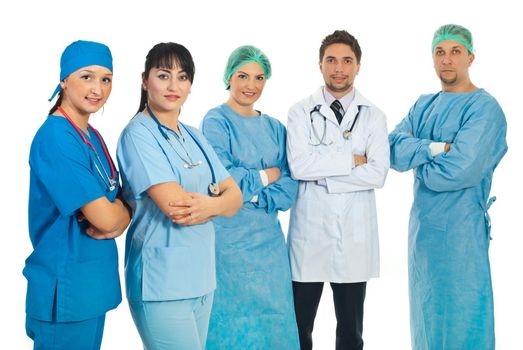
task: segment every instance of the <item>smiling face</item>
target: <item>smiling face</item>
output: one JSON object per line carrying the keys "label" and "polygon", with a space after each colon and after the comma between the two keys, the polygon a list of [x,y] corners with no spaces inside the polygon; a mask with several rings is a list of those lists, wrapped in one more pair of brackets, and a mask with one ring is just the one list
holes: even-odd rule
{"label": "smiling face", "polygon": [[189,75],[176,64],[172,69],[166,68],[151,68],[147,78],[142,77],[143,82],[143,86],[147,93],[147,103],[153,112],[160,114],[169,114],[173,113],[178,116],[182,105],[184,104],[190,92],[192,84],[189,79]]}
{"label": "smiling face", "polygon": [[444,91],[455,92],[466,91],[467,87],[471,85],[468,70],[474,60],[474,54],[469,53],[463,44],[452,40],[446,40],[439,43],[434,49],[433,56],[434,67],[437,74],[441,81],[442,85]]}
{"label": "smiling face", "polygon": [[230,96],[227,103],[230,107],[241,115],[253,111],[253,105],[258,100],[262,93],[266,81],[264,72],[261,66],[255,62],[251,62],[242,66],[236,71],[232,75],[229,81],[230,89]]}
{"label": "smiling face", "polygon": [[76,116],[87,117],[92,113],[97,112],[106,102],[110,94],[112,87],[112,73],[108,68],[96,65],[92,65],[80,69],[72,73],[61,82],[61,86],[63,93],[63,97],[61,105],[64,109]]}
{"label": "smiling face", "polygon": [[322,60],[320,63],[320,69],[324,79],[327,90],[336,98],[341,98],[352,90],[355,78],[359,71],[360,67],[355,54],[351,47],[351,46],[341,43],[337,43],[327,46]]}

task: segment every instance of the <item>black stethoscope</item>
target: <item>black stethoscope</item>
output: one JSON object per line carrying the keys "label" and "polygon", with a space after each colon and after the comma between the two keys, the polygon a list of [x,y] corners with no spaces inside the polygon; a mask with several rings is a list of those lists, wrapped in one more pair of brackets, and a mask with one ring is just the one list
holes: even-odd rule
{"label": "black stethoscope", "polygon": [[[310,112],[310,117],[311,127],[314,135],[319,142],[310,144],[314,146],[325,145],[330,145],[334,143],[333,141],[326,143],[325,141],[327,126],[326,118],[320,111],[322,105],[318,103]],[[313,116],[314,112],[320,114],[323,118],[324,123],[323,128],[323,133],[321,139],[318,135],[315,127],[313,121]],[[361,110],[361,106],[358,106],[358,110],[353,122],[350,128],[343,131],[343,137],[346,141],[351,138],[353,129],[358,119]]]}
{"label": "black stethoscope", "polygon": [[[156,123],[159,131],[174,151],[180,158],[184,163],[184,168],[191,169],[196,167],[202,164],[202,161],[194,162],[180,140],[177,137],[177,140],[186,153],[187,159],[182,156],[171,143],[171,141],[167,133],[162,129],[166,127],[162,125],[154,114],[151,110],[147,104],[146,109],[150,116]],[[218,183],[216,181],[216,177],[215,172],[209,158],[207,154],[197,139],[188,128],[184,126],[180,121],[179,125],[183,126],[184,129],[196,144],[204,156],[211,172],[212,182],[208,186],[208,194],[214,197],[220,195],[220,191]],[[180,127],[180,134],[182,129]]]}
{"label": "black stethoscope", "polygon": [[[101,177],[105,184],[111,192],[118,186],[117,177],[114,164],[111,159],[103,141],[98,131],[89,124],[87,125],[94,133],[99,141],[105,156],[110,168],[111,173],[110,177],[106,171],[100,158],[94,146],[91,142],[87,140],[84,134],[80,129],[73,121],[70,117],[63,109],[60,105],[57,108],[73,127],[86,145],[89,146],[94,153],[98,162],[99,163],[94,162],[95,167],[100,177]],[[101,166],[99,168],[98,164]]]}

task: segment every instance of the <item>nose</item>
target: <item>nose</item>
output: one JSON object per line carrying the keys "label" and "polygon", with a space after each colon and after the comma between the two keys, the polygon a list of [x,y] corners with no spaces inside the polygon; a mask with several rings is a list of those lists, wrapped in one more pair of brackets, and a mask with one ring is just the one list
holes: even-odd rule
{"label": "nose", "polygon": [[177,86],[177,84],[176,79],[170,79],[168,87],[169,92],[170,91],[175,91]]}
{"label": "nose", "polygon": [[247,88],[250,89],[254,89],[256,85],[255,77],[252,77],[248,79],[247,84]]}
{"label": "nose", "polygon": [[442,64],[448,64],[452,63],[452,62],[451,58],[449,54],[445,54],[442,58]]}
{"label": "nose", "polygon": [[93,79],[93,82],[91,86],[91,93],[95,95],[100,95],[102,90],[101,85],[102,83],[96,79]]}

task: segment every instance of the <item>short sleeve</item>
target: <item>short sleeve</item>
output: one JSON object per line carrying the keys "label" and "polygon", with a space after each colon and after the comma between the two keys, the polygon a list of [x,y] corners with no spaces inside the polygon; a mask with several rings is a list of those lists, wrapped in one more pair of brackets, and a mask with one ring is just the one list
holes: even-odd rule
{"label": "short sleeve", "polygon": [[130,186],[133,196],[137,199],[153,185],[174,181],[180,183],[180,174],[178,170],[171,165],[166,154],[154,134],[143,125],[138,123],[128,125],[123,131],[118,143],[117,158],[122,176],[127,185]]}
{"label": "short sleeve", "polygon": [[91,169],[90,149],[82,141],[78,136],[56,124],[48,124],[40,129],[33,142],[30,154],[30,163],[31,169],[52,199],[62,216],[69,216],[85,205],[105,195],[96,174]]}

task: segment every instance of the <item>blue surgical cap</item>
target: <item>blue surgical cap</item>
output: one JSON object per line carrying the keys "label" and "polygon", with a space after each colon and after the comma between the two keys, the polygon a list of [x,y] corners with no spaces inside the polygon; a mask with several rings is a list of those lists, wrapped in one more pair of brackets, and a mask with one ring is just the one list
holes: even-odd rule
{"label": "blue surgical cap", "polygon": [[264,72],[266,79],[270,78],[272,71],[270,62],[266,55],[259,49],[253,46],[248,45],[244,45],[239,47],[233,51],[229,57],[224,73],[223,81],[225,85],[227,90],[230,88],[229,84],[229,80],[234,72],[238,70],[241,67],[249,63],[254,62],[258,63],[260,65]]}
{"label": "blue surgical cap", "polygon": [[[111,71],[113,70],[112,61],[112,56],[109,48],[105,45],[100,43],[88,41],[78,40],[67,46],[62,54],[60,64],[60,81],[63,81],[67,76],[81,68],[93,65],[97,65],[105,67]],[[49,101],[53,99],[60,90],[60,83],[59,83],[53,93]]]}

